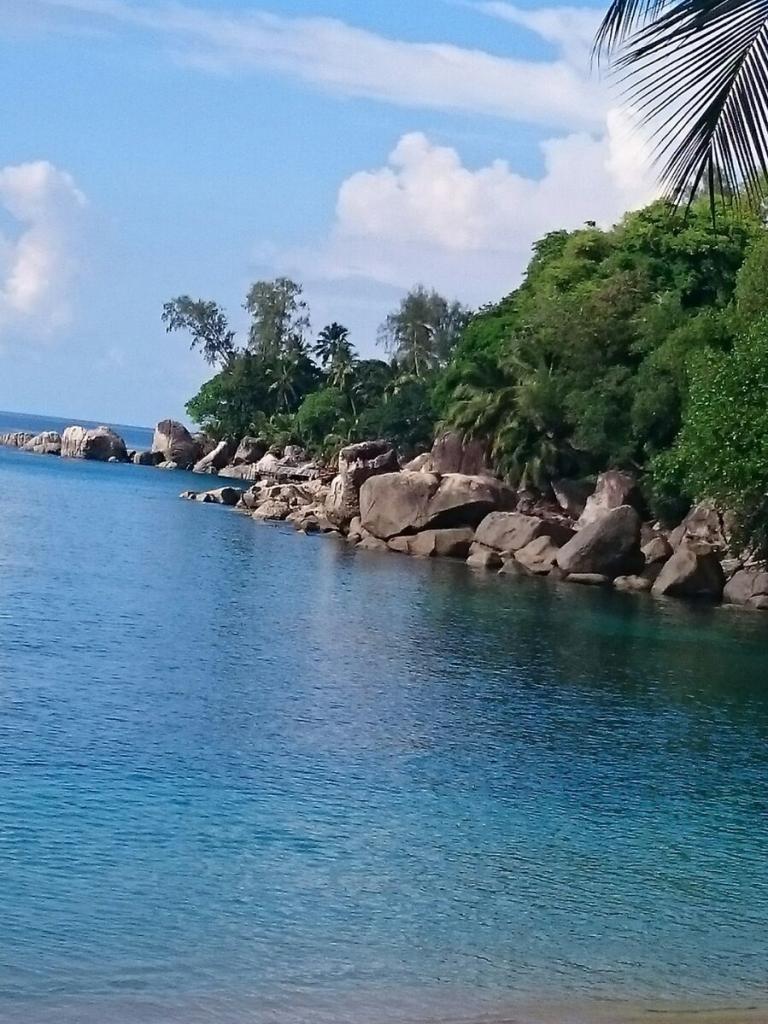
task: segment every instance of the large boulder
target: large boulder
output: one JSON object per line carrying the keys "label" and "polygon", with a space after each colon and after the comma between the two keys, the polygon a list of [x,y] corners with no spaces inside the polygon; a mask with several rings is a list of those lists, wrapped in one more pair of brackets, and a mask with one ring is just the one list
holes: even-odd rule
{"label": "large boulder", "polygon": [[46,431],[38,434],[28,440],[23,446],[24,450],[32,452],[36,454],[57,455],[61,455],[62,440],[61,436],[58,432],[52,431]]}
{"label": "large boulder", "polygon": [[725,584],[725,577],[719,560],[706,544],[686,542],[679,547],[664,566],[652,587],[653,595],[711,600],[717,601],[721,599]]}
{"label": "large boulder", "polygon": [[217,473],[228,465],[233,453],[233,446],[228,440],[222,440],[207,454],[194,465],[193,470],[196,473]]}
{"label": "large boulder", "polygon": [[676,547],[691,542],[698,544],[706,544],[713,552],[723,554],[728,550],[728,540],[724,514],[710,502],[702,502],[692,508],[676,532]]}
{"label": "large boulder", "polygon": [[477,541],[492,549],[502,552],[516,552],[538,537],[544,536],[551,537],[557,546],[564,544],[573,536],[573,530],[555,520],[548,520],[515,512],[494,511],[484,518],[477,529]]}
{"label": "large boulder", "polygon": [[578,522],[580,528],[594,523],[610,512],[622,506],[631,506],[637,509],[641,508],[641,499],[636,478],[630,473],[617,470],[610,470],[598,476],[594,493],[590,495]]}
{"label": "large boulder", "polygon": [[163,463],[173,463],[177,468],[190,469],[203,457],[204,453],[201,443],[180,423],[174,420],[166,419],[158,423],[154,432],[152,447],[152,452],[161,454]]}
{"label": "large boulder", "polygon": [[451,474],[461,474],[471,476],[493,475],[487,457],[488,444],[480,440],[466,440],[458,432],[448,431],[435,438],[430,454],[429,471],[440,475]]}
{"label": "large boulder", "polygon": [[326,502],[326,514],[331,522],[343,530],[360,512],[360,489],[366,480],[374,476],[399,472],[399,465],[396,452],[388,441],[377,440],[351,445],[343,448],[339,454],[338,473],[332,482],[330,492]]}
{"label": "large boulder", "polygon": [[207,503],[214,503],[232,507],[237,506],[242,496],[242,491],[236,488],[226,486],[224,487],[209,491],[203,493],[198,500]]}
{"label": "large boulder", "polygon": [[496,510],[509,510],[514,508],[516,501],[516,494],[498,479],[485,475],[476,476],[454,473],[442,475],[436,492],[429,502],[429,519],[427,525],[435,528],[466,526],[477,527],[490,512]]}
{"label": "large boulder", "polygon": [[641,523],[639,513],[628,504],[606,511],[600,518],[579,530],[557,553],[557,564],[566,574],[581,573],[604,575],[612,579],[618,576],[631,574],[642,568],[643,557],[640,551],[640,539]]}
{"label": "large boulder", "polygon": [[273,452],[267,452],[255,465],[257,473],[261,476],[270,477],[276,476],[278,470],[281,468],[282,464],[280,457]]}
{"label": "large boulder", "polygon": [[240,442],[236,450],[232,459],[233,466],[247,465],[257,463],[266,453],[269,446],[267,442],[260,438],[249,436],[244,436]]}
{"label": "large boulder", "polygon": [[559,550],[559,546],[548,536],[538,536],[522,548],[516,551],[514,557],[515,562],[522,567],[529,573],[536,575],[548,575],[555,567]]}
{"label": "large boulder", "polygon": [[360,491],[360,515],[363,527],[375,536],[385,540],[402,533],[415,533],[426,528],[476,527],[491,510],[510,508],[514,503],[514,494],[499,481],[489,477],[448,474],[442,477],[424,472],[401,472],[374,476],[365,482]]}
{"label": "large boulder", "polygon": [[468,527],[461,527],[438,530],[426,530],[414,535],[410,535],[405,537],[408,554],[421,557],[438,557],[467,558],[474,539],[474,531]]}
{"label": "large boulder", "polygon": [[[400,472],[373,476],[363,483],[359,496],[361,526],[367,531],[383,540],[405,533],[412,533],[427,526],[430,520],[429,503],[438,490],[440,482],[436,475],[420,472]],[[334,489],[333,483],[329,503],[333,499]]]}
{"label": "large boulder", "polygon": [[127,461],[127,451],[123,439],[107,426],[99,426],[95,428],[88,429],[78,425],[73,425],[66,428],[61,436],[61,445],[60,454],[64,457],[106,462],[110,460]]}
{"label": "large boulder", "polygon": [[277,498],[270,498],[257,507],[252,513],[253,518],[268,521],[268,520],[281,521],[286,519],[290,513],[291,509],[289,503]]}
{"label": "large boulder", "polygon": [[765,610],[768,605],[768,572],[762,571],[758,572],[743,569],[736,572],[724,587],[723,599],[726,603],[757,608]]}

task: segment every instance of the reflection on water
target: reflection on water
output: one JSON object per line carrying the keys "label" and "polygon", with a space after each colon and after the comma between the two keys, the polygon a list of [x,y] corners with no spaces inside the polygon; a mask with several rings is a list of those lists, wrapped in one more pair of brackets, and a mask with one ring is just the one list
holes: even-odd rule
{"label": "reflection on water", "polygon": [[52,1023],[204,1021],[394,1022],[480,1018],[581,1021],[665,1009],[725,1011],[765,1005],[768,676],[765,671],[768,618],[471,573],[463,567],[353,551],[330,539],[303,537],[218,509],[177,501],[186,477],[133,467],[75,464],[0,451],[0,894],[0,1022]]}

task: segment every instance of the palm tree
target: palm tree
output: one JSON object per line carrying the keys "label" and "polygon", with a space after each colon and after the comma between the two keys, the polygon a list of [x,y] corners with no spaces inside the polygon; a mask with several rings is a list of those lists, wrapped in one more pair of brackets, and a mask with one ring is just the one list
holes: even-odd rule
{"label": "palm tree", "polygon": [[298,394],[297,389],[297,382],[300,353],[289,351],[278,357],[273,364],[266,369],[265,374],[271,381],[268,387],[269,393],[274,395],[276,411],[288,413],[296,403]]}
{"label": "palm tree", "polygon": [[340,356],[349,356],[352,352],[352,347],[349,341],[349,329],[335,321],[322,329],[312,349],[324,368],[331,364]]}
{"label": "palm tree", "polygon": [[446,363],[468,319],[468,311],[457,302],[450,303],[435,291],[428,291],[419,284],[403,298],[398,309],[389,314],[379,330],[379,342],[394,359],[400,369],[420,377]]}
{"label": "palm tree", "polygon": [[651,130],[651,138],[666,194],[676,203],[690,200],[705,185],[713,202],[716,195],[732,195],[744,190],[752,201],[763,197],[768,179],[768,2],[764,0],[612,0],[594,43],[597,57],[607,56],[626,85],[626,98]]}

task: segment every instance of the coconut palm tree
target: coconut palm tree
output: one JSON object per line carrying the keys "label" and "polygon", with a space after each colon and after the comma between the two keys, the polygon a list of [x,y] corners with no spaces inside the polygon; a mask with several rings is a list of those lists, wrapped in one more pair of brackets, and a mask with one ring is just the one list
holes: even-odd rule
{"label": "coconut palm tree", "polygon": [[598,33],[594,49],[598,58],[607,57],[625,84],[628,102],[648,126],[663,186],[673,202],[687,202],[705,185],[713,202],[716,194],[737,194],[741,189],[753,200],[765,196],[768,177],[768,0],[612,0]]}
{"label": "coconut palm tree", "polygon": [[349,338],[349,330],[341,324],[334,322],[322,328],[313,347],[314,352],[323,367],[326,368],[340,357],[351,357],[352,348]]}

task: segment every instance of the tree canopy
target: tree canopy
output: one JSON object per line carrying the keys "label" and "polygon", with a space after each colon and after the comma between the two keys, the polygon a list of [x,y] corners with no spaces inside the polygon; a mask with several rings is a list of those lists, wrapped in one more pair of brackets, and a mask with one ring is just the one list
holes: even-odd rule
{"label": "tree canopy", "polygon": [[298,285],[284,281],[273,289],[261,282],[259,296],[292,296],[270,344],[236,347],[224,319],[213,338],[229,338],[226,361],[187,406],[190,416],[216,436],[259,432],[269,439],[292,439],[326,455],[351,441],[386,436],[406,454],[428,447],[438,429],[449,428],[486,443],[496,469],[513,484],[547,490],[555,477],[587,477],[614,466],[638,471],[655,511],[666,518],[682,513],[692,500],[711,498],[746,512],[759,506],[768,515],[768,502],[762,503],[764,450],[768,450],[768,420],[760,411],[768,376],[767,230],[760,215],[745,207],[728,209],[713,223],[705,196],[683,213],[665,201],[655,202],[605,231],[590,223],[575,231],[554,231],[537,241],[521,284],[504,298],[473,313],[419,285],[386,317],[379,336],[391,359],[360,359],[345,327],[336,321],[321,330],[310,350],[304,336],[309,316]]}

